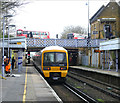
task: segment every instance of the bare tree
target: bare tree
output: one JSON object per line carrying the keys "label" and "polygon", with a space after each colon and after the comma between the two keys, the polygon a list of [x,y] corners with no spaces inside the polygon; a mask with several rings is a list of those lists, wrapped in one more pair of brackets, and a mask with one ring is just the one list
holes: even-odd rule
{"label": "bare tree", "polygon": [[[3,15],[7,15],[12,13],[12,14],[16,15],[14,14],[16,13],[15,8],[21,7],[19,6],[27,4],[29,3],[24,1],[18,0],[0,0],[0,37],[3,37],[1,36],[2,34],[2,19]],[[8,25],[11,20],[8,21],[6,17],[6,23],[5,21],[6,25]]]}
{"label": "bare tree", "polygon": [[79,34],[86,35],[87,33],[86,29],[80,26],[74,26],[73,25],[65,27],[63,32],[62,33],[61,39],[62,37],[62,39],[66,39],[67,38],[67,34],[70,33],[78,33]]}
{"label": "bare tree", "polygon": [[17,6],[17,8],[21,6],[22,5],[29,3],[24,1],[18,0],[3,0],[1,1],[0,2],[1,2],[0,5],[1,3],[0,7],[0,11],[2,11],[2,14],[9,14],[9,11],[13,10],[11,11],[15,12],[14,8],[16,8]]}

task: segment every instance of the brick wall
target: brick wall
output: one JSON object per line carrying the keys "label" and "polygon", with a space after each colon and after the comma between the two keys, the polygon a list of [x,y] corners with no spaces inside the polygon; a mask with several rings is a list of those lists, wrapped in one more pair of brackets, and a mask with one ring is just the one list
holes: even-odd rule
{"label": "brick wall", "polygon": [[[91,38],[93,39],[98,38],[96,39],[100,38],[104,38],[104,25],[106,24],[110,24],[111,26],[113,35],[115,35],[115,37],[120,37],[120,6],[115,2],[110,2],[99,15],[100,16],[98,16],[96,21],[92,22],[91,25]],[[102,18],[116,18],[116,22],[110,22],[108,23],[104,22],[102,23],[98,21],[97,20]],[[92,31],[97,31],[97,34],[96,35],[92,33],[94,32]]]}
{"label": "brick wall", "polygon": [[[100,15],[99,18],[116,18],[116,31],[117,34],[120,38],[120,7],[116,2],[112,2],[108,4]],[[115,26],[114,24],[111,25]],[[113,26],[113,28],[114,28],[114,27]]]}

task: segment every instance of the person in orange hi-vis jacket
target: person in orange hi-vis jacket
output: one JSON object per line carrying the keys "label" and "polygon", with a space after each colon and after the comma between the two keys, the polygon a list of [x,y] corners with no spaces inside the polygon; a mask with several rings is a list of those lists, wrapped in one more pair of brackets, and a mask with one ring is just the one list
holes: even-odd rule
{"label": "person in orange hi-vis jacket", "polygon": [[10,69],[11,65],[9,58],[6,62],[5,71],[6,74],[10,73]]}

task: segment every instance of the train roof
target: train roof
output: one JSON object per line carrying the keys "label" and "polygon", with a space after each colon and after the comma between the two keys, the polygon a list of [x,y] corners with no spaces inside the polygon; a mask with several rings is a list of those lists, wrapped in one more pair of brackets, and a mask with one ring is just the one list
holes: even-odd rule
{"label": "train roof", "polygon": [[68,51],[62,47],[58,46],[48,46],[50,47],[46,47],[42,50],[40,51],[42,52],[46,50],[61,50]]}

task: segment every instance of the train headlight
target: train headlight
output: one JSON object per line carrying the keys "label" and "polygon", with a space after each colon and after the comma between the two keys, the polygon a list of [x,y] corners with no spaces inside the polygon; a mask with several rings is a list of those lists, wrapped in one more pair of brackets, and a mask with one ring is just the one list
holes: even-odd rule
{"label": "train headlight", "polygon": [[43,70],[50,70],[50,67],[44,67]]}
{"label": "train headlight", "polygon": [[60,70],[67,70],[67,67],[60,67]]}

